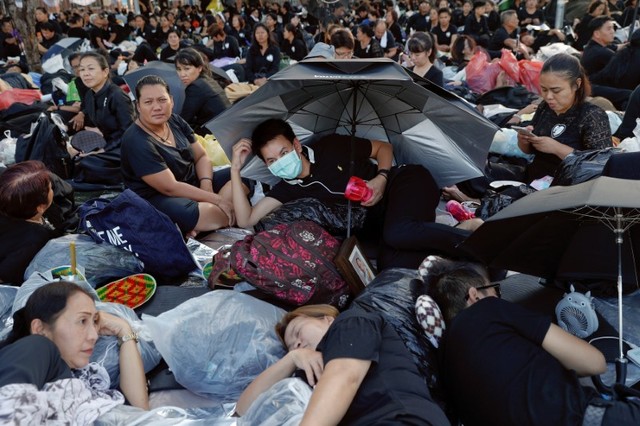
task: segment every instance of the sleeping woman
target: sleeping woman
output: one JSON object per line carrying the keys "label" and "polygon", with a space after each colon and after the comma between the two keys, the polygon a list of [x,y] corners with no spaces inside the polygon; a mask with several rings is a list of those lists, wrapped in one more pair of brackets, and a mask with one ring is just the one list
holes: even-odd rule
{"label": "sleeping woman", "polygon": [[276,327],[277,332],[288,350],[288,354],[257,377],[241,396],[236,407],[238,415],[244,415],[251,404],[258,396],[277,382],[292,375],[298,369],[303,370],[310,385],[314,387],[314,391],[300,424],[338,424],[361,425],[382,424],[426,424],[449,425],[444,413],[432,399],[425,380],[419,373],[405,345],[393,327],[380,314],[367,312],[355,307],[340,314],[331,305],[308,305],[287,313]]}

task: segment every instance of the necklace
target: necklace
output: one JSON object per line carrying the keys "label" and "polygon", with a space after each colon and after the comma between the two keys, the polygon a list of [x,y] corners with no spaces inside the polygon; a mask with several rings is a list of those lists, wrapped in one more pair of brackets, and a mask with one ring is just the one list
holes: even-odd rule
{"label": "necklace", "polygon": [[150,132],[164,144],[167,145],[172,145],[171,141],[169,141],[170,133],[170,129],[168,125],[167,128],[167,133],[166,137],[162,137],[142,123],[142,122],[143,121],[139,120],[138,121],[143,128]]}

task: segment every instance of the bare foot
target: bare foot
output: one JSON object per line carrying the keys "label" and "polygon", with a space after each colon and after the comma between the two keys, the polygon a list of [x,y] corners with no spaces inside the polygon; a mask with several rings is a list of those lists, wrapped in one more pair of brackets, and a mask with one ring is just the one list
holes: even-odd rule
{"label": "bare foot", "polygon": [[468,196],[458,189],[456,185],[451,186],[442,188],[442,195],[445,200],[455,200],[459,202],[471,201],[480,203],[480,200],[472,198]]}

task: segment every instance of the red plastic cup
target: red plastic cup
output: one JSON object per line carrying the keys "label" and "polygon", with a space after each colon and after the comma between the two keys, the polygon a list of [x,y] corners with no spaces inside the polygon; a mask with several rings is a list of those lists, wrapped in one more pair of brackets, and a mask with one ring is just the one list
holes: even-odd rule
{"label": "red plastic cup", "polygon": [[369,200],[373,195],[373,190],[366,185],[366,181],[356,176],[352,176],[348,183],[344,194],[346,198],[352,201],[356,201],[365,202]]}
{"label": "red plastic cup", "polygon": [[451,200],[446,203],[446,209],[456,220],[460,222],[466,220],[474,218],[475,214],[470,212],[462,206],[459,202],[454,200]]}

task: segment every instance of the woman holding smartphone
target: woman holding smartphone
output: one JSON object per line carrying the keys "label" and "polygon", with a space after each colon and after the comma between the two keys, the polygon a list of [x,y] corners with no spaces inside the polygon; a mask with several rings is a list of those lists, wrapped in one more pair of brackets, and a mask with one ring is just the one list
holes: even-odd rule
{"label": "woman holding smartphone", "polygon": [[541,95],[543,100],[537,110],[531,125],[526,128],[532,133],[522,130],[518,130],[518,145],[523,152],[536,155],[534,160],[527,168],[528,182],[548,175],[553,176],[556,169],[563,159],[575,150],[597,150],[613,146],[607,114],[601,108],[585,101],[591,89],[588,79],[578,59],[568,54],[558,54],[547,60],[543,66],[540,76]]}

